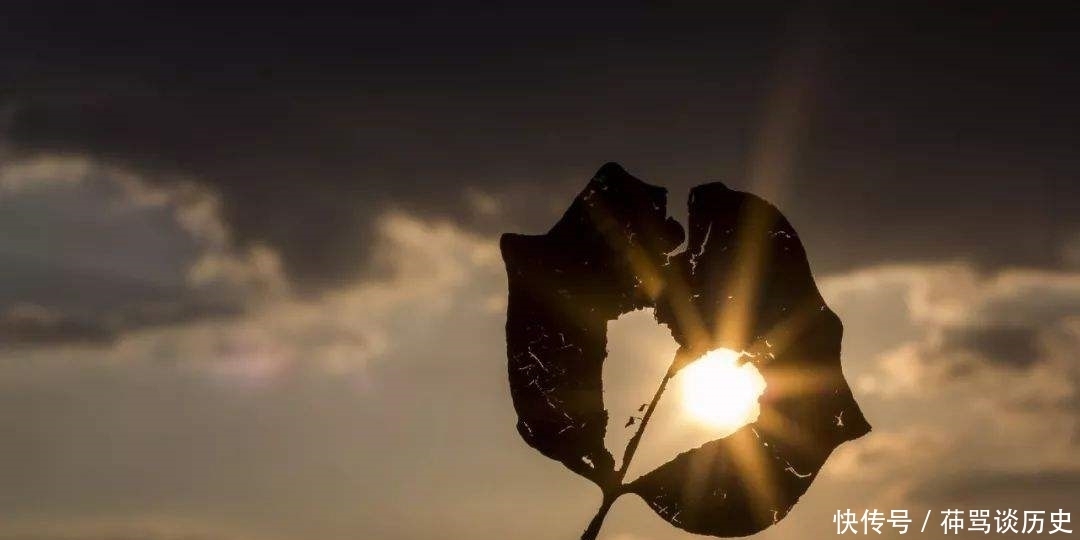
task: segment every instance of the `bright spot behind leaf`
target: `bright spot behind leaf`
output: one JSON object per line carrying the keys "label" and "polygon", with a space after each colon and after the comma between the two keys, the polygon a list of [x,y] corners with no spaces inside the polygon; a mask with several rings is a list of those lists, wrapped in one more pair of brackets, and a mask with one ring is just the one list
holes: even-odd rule
{"label": "bright spot behind leaf", "polygon": [[754,365],[748,362],[739,365],[740,352],[722,348],[710,351],[683,369],[678,378],[680,395],[684,408],[694,419],[715,427],[726,433],[734,432],[742,426],[756,421],[760,413],[759,397],[763,394],[767,383]]}

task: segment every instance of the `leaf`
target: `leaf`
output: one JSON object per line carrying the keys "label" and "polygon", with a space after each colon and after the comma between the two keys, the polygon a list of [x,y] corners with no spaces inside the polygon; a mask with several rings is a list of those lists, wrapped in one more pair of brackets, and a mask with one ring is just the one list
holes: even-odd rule
{"label": "leaf", "polygon": [[605,357],[607,322],[626,312],[653,305],[656,296],[648,294],[645,279],[659,279],[646,277],[635,265],[657,268],[666,260],[666,253],[683,241],[682,226],[666,216],[666,191],[628,176],[619,166],[610,163],[602,168],[548,234],[537,236],[506,234],[500,242],[508,274],[509,292],[506,332],[511,393],[519,418],[518,429],[525,441],[538,450],[605,488],[614,478],[614,460],[603,444],[608,415],[602,403],[602,363]]}
{"label": "leaf", "polygon": [[[687,531],[716,536],[743,536],[763,530],[783,517],[806,490],[830,453],[841,443],[861,436],[870,430],[845,381],[840,366],[841,323],[817,292],[802,245],[794,230],[780,212],[761,199],[712,182],[690,191],[688,248],[668,257],[683,240],[683,228],[666,214],[666,190],[635,179],[614,163],[603,166],[548,234],[536,236],[505,234],[500,242],[508,275],[507,347],[509,381],[521,436],[529,445],[597,484],[605,495],[601,508],[582,538],[595,538],[608,508],[620,494],[636,493],[665,520]],[[747,352],[767,383],[758,421],[733,434],[684,453],[627,485],[622,479],[668,381],[679,369],[718,346]],[[668,326],[680,347],[652,402],[647,404],[618,469],[603,440],[607,422],[601,377],[606,351],[606,324],[623,313],[654,306],[658,322]]]}

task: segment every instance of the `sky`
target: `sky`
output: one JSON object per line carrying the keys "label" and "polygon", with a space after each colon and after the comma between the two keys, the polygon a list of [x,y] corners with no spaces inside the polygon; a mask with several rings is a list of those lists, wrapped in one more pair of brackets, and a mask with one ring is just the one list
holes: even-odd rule
{"label": "sky", "polygon": [[[661,2],[419,5],[200,7],[174,3],[33,3],[0,6],[0,540],[535,539],[577,537],[601,500],[595,486],[529,448],[518,436],[506,378],[505,325],[506,275],[497,244],[501,232],[546,232],[602,163],[616,161],[640,179],[669,188],[669,212],[684,221],[689,188],[715,179],[776,203],[800,234],[822,295],[844,323],[843,370],[874,432],[838,449],[792,514],[759,537],[780,540],[834,535],[836,510],[900,509],[933,514],[923,536],[937,537],[942,509],[1080,510],[1080,172],[1076,16],[1047,4],[966,3],[828,4]],[[609,359],[638,367],[666,361],[671,340],[637,312],[610,324]],[[608,517],[600,538],[625,540],[693,538],[656,517],[640,500],[625,496]],[[641,453],[662,462],[694,445],[674,434]],[[621,381],[627,387],[654,388],[655,381]]]}

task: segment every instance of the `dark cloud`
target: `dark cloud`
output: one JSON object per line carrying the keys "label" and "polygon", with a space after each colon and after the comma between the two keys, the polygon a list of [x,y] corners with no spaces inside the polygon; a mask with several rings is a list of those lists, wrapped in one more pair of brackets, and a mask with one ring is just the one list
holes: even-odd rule
{"label": "dark cloud", "polygon": [[[202,7],[156,4],[90,6],[38,4],[4,8],[2,97],[12,110],[8,136],[15,152],[84,152],[154,171],[180,171],[210,184],[223,195],[226,217],[242,242],[266,241],[282,252],[289,273],[302,285],[320,289],[355,277],[369,251],[371,218],[388,204],[469,221],[470,213],[460,194],[468,186],[497,191],[515,183],[539,184],[569,196],[604,161],[613,160],[679,191],[708,179],[721,179],[737,187],[758,186],[763,195],[780,202],[815,249],[817,269],[830,270],[880,260],[966,255],[988,263],[1057,263],[1061,238],[1080,228],[1073,133],[1077,76],[1064,62],[1076,45],[1066,38],[1072,18],[1043,8],[947,10],[941,8],[792,10],[777,2],[744,9],[667,4],[521,7],[506,5],[455,5],[454,10],[421,6],[363,8]],[[510,217],[513,228],[539,231],[550,218],[548,205],[532,204]],[[777,162],[789,163],[783,178],[758,178]],[[510,188],[503,197],[529,197]],[[507,228],[506,222],[477,227]]]}
{"label": "dark cloud", "polygon": [[102,325],[97,320],[82,320],[53,313],[36,306],[25,306],[12,309],[0,315],[0,348],[30,345],[86,344],[101,344],[110,343],[115,337],[115,333],[112,329]]}
{"label": "dark cloud", "polygon": [[107,344],[124,331],[243,313],[251,299],[276,294],[280,279],[274,254],[262,248],[245,252],[234,249],[212,192],[186,184],[160,189],[145,177],[86,158],[53,155],[34,159],[11,159],[0,162],[0,266],[5,274],[0,283],[0,347],[18,347],[63,344]]}
{"label": "dark cloud", "polygon": [[123,333],[155,326],[179,324],[199,320],[237,317],[245,312],[244,307],[233,302],[223,301],[217,302],[209,300],[201,302],[191,300],[179,302],[160,302],[140,304],[126,310],[82,315],[61,312],[34,305],[15,305],[0,315],[0,349],[60,345],[110,345]]}
{"label": "dark cloud", "polygon": [[1003,366],[1022,368],[1029,367],[1045,358],[1039,343],[1040,334],[1039,329],[1033,327],[993,325],[994,326],[970,326],[946,328],[943,333],[942,353],[947,355],[959,351],[970,351],[991,363]]}

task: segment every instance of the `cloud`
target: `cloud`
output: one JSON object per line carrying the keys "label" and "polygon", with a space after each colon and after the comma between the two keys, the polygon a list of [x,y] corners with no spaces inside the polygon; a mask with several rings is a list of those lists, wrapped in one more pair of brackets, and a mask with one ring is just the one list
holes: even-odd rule
{"label": "cloud", "polygon": [[48,186],[77,184],[90,175],[92,168],[89,161],[80,157],[59,155],[51,158],[42,158],[11,162],[0,165],[0,196],[11,196],[26,190],[43,188]]}
{"label": "cloud", "polygon": [[822,285],[824,294],[842,305],[855,297],[891,286],[903,291],[903,305],[891,307],[904,310],[910,323],[919,329],[919,338],[904,343],[881,356],[880,364],[899,384],[908,386],[920,382],[911,377],[934,374],[948,378],[972,375],[981,370],[1000,368],[1030,369],[1048,362],[1068,376],[1073,372],[1068,340],[1072,321],[1080,311],[1080,272],[1027,269],[1008,269],[984,275],[964,263],[943,265],[895,265],[865,269],[824,279]]}
{"label": "cloud", "polygon": [[109,343],[114,339],[115,335],[112,329],[101,325],[92,320],[80,320],[57,313],[43,307],[30,304],[22,304],[9,307],[6,311],[0,314],[0,349],[23,345],[49,345],[77,343],[82,344],[91,343],[100,344]]}
{"label": "cloud", "polygon": [[[58,427],[60,443],[35,433],[24,447],[70,448],[70,454],[46,455],[22,468],[12,494],[29,489],[59,516],[67,499],[80,500],[89,493],[120,506],[150,493],[165,513],[241,499],[256,508],[276,502],[295,514],[274,519],[265,508],[252,523],[290,522],[285,538],[312,537],[302,531],[363,531],[391,531],[403,537],[425,537],[437,530],[449,535],[483,537],[477,530],[502,530],[537,523],[525,536],[540,538],[553,527],[579,534],[579,523],[564,516],[592,506],[594,493],[519,442],[505,390],[500,316],[485,305],[490,297],[505,295],[505,279],[494,240],[446,222],[394,211],[378,218],[372,277],[317,297],[271,298],[241,316],[214,321],[196,320],[123,332],[114,347],[96,355],[108,370],[66,371],[73,382],[54,386],[42,375],[34,378],[41,391],[9,374],[6,410],[25,409]],[[910,390],[889,394],[856,390],[856,396],[880,429],[866,439],[839,449],[797,511],[769,538],[820,536],[829,531],[829,509],[883,503],[910,508],[929,481],[944,474],[971,475],[1039,469],[1066,471],[1078,465],[1068,436],[1071,416],[1009,412],[997,404],[1023,388],[1031,396],[1051,396],[1053,384],[1070,389],[1047,361],[1019,369],[978,360],[982,375],[956,379],[963,385],[930,384],[924,373],[915,373]],[[654,538],[681,537],[639,502],[622,504],[611,532],[623,530]],[[877,289],[854,288],[846,298],[829,298],[843,317],[869,303],[880,312],[895,310],[910,319],[906,295],[884,303]],[[1068,319],[1042,343],[1044,354],[1056,357],[1070,350],[1079,322]],[[522,513],[519,521],[491,524],[484,521],[493,506]],[[926,332],[941,325],[923,321],[906,354],[921,356]],[[104,528],[102,538],[158,539],[128,534],[139,528]],[[867,366],[846,362],[844,370],[861,368],[886,383],[880,361]],[[206,538],[233,540],[212,526],[191,526]],[[70,353],[64,361],[84,365],[96,356]],[[1015,390],[989,377],[1012,372]],[[38,537],[83,540],[95,535],[48,536],[43,528]],[[425,520],[406,519],[415,507],[430,512]],[[63,480],[44,485],[45,471],[58,471]],[[194,519],[211,518],[214,511],[194,510]],[[917,271],[901,279],[906,293]],[[358,507],[370,513],[350,519]],[[912,365],[899,353],[898,366]]]}
{"label": "cloud", "polygon": [[1039,330],[1031,326],[1007,325],[990,325],[988,326],[963,326],[944,329],[940,347],[943,354],[970,352],[982,359],[998,365],[1022,368],[1031,366],[1043,358],[1039,340]]}
{"label": "cloud", "polygon": [[[107,350],[86,356],[137,362],[153,361],[189,366],[202,366],[224,376],[261,380],[276,377],[293,369],[316,366],[321,370],[358,373],[369,360],[410,339],[406,333],[455,309],[488,313],[503,306],[502,267],[495,241],[444,221],[424,220],[402,211],[391,211],[375,218],[365,279],[349,282],[318,295],[294,295],[277,251],[264,244],[237,247],[218,194],[194,179],[182,177],[147,179],[134,171],[81,156],[46,154],[6,161],[0,166],[0,226],[10,223],[13,234],[0,243],[0,256],[14,272],[0,287],[0,334],[8,354],[24,355],[16,349],[52,346],[107,346]],[[28,215],[37,223],[27,226]]]}
{"label": "cloud", "polygon": [[917,323],[944,323],[963,320],[967,315],[966,309],[973,298],[978,296],[977,286],[980,280],[971,266],[961,263],[931,265],[909,264],[895,264],[867,267],[844,273],[825,276],[818,285],[824,295],[829,301],[843,302],[850,297],[867,295],[888,288],[898,288],[903,292],[904,308],[908,318]]}
{"label": "cloud", "polygon": [[[534,11],[504,10],[446,25],[440,13],[394,7],[364,14],[309,11],[300,25],[290,11],[270,9],[253,21],[244,10],[177,11],[184,24],[167,24],[151,7],[71,11],[68,21],[31,10],[8,9],[7,18],[22,31],[0,37],[6,69],[0,102],[10,107],[5,126],[16,151],[74,153],[119,161],[154,179],[167,170],[200,178],[220,193],[239,247],[262,241],[278,250],[287,271],[306,287],[333,287],[355,277],[366,256],[373,218],[389,203],[419,214],[463,219],[495,209],[482,198],[462,196],[462,185],[494,195],[508,180],[529,182],[542,198],[522,205],[516,218],[538,227],[549,222],[547,195],[555,188],[568,196],[603,160],[634,160],[645,176],[664,179],[674,192],[713,177],[748,187],[763,163],[780,163],[788,202],[805,238],[818,238],[817,263],[848,267],[874,261],[962,255],[1011,264],[1060,258],[1044,248],[1042,239],[1076,225],[1076,183],[1052,181],[1076,176],[1068,123],[1055,112],[1072,103],[1073,83],[1045,71],[1034,85],[1029,60],[1053,61],[1056,44],[1014,36],[1020,49],[1046,51],[1000,59],[1016,69],[988,66],[976,48],[953,51],[967,78],[925,69],[914,59],[888,52],[906,36],[899,29],[926,16],[847,12],[835,18],[829,39],[857,42],[883,61],[871,66],[840,57],[825,70],[807,70],[803,38],[779,60],[771,37],[793,31],[775,9],[726,10],[721,17],[690,15],[680,8],[668,8],[660,21],[648,10],[577,9],[572,20]],[[787,154],[771,135],[799,126],[799,99],[761,99],[799,94],[805,85],[829,113],[802,125],[805,144]],[[976,35],[951,44],[983,42],[990,31],[975,23],[964,28],[936,28],[934,36]],[[561,30],[516,35],[515,63],[504,59],[505,30],[526,25]],[[660,40],[627,40],[614,56],[597,26]],[[120,51],[89,34],[90,26],[143,47]],[[931,81],[902,96],[866,90],[900,86],[916,77]],[[925,135],[951,120],[962,135],[945,141]],[[1008,109],[1023,94],[1041,109],[1021,115]],[[1037,188],[1017,190],[1015,178],[1041,178]],[[645,81],[606,91],[604,80]],[[727,33],[699,22],[710,20],[731,27]],[[405,32],[424,37],[404,44],[397,39]],[[988,209],[1004,208],[1001,219],[987,219]],[[182,29],[201,28],[196,40]],[[515,214],[504,202],[501,214]]]}
{"label": "cloud", "polygon": [[925,535],[942,538],[938,512],[946,508],[990,508],[1067,509],[1078,493],[1073,477],[1080,471],[1077,449],[1080,417],[1078,413],[1080,322],[1075,286],[1080,276],[1070,271],[1020,268],[986,271],[962,262],[939,264],[910,263],[873,266],[823,277],[818,282],[827,301],[845,323],[844,368],[853,383],[854,394],[876,430],[856,443],[841,446],[830,458],[815,487],[770,538],[797,538],[835,534],[828,517],[838,509],[907,509],[920,515],[928,509],[935,513]]}
{"label": "cloud", "polygon": [[302,296],[275,296],[261,299],[245,313],[180,320],[176,318],[115,333],[111,349],[89,357],[111,362],[136,363],[153,362],[195,369],[238,382],[267,385],[292,373],[308,371],[354,376],[363,381],[368,362],[416,343],[427,327],[447,324],[449,317],[491,317],[491,297],[503,295],[505,281],[495,239],[472,234],[446,222],[425,221],[403,213],[390,213],[377,220],[378,237],[373,252],[378,277],[360,281],[314,298]]}
{"label": "cloud", "polygon": [[[0,471],[10,481],[0,488],[0,503],[11,511],[0,528],[0,538],[174,540],[173,531],[124,525],[130,517],[123,513],[107,528],[60,527],[67,517],[144,510],[192,519],[187,538],[231,540],[248,537],[212,526],[218,516],[234,516],[256,540],[260,531],[279,532],[283,538],[428,537],[441,530],[453,537],[486,537],[469,533],[497,507],[510,511],[560,498],[559,509],[589,511],[584,503],[550,487],[550,467],[519,468],[520,460],[537,464],[513,430],[512,409],[504,399],[502,317],[487,304],[491,295],[505,295],[505,275],[495,237],[478,236],[450,223],[393,211],[378,218],[373,276],[317,297],[299,295],[261,300],[244,314],[212,320],[204,318],[123,331],[109,348],[50,347],[4,354],[0,363],[0,428],[19,434],[17,442],[0,447]],[[51,522],[9,533],[12,519],[48,515]],[[519,522],[489,524],[502,539],[521,526]],[[507,477],[535,484],[530,489],[501,491]],[[541,523],[549,517],[539,511],[525,523]],[[559,476],[559,482],[574,484],[574,475]],[[585,498],[593,494],[575,489],[574,497]]]}
{"label": "cloud", "polygon": [[[224,220],[219,195],[192,179],[179,177],[150,180],[131,170],[77,155],[42,154],[0,162],[0,227],[8,233],[0,242],[0,260],[8,274],[0,287],[0,308],[7,345],[22,346],[80,342],[108,343],[116,334],[133,329],[240,312],[257,299],[287,295],[288,284],[276,252],[262,245],[238,248]],[[32,318],[25,306],[34,307]]]}
{"label": "cloud", "polygon": [[830,458],[828,466],[830,475],[834,474],[844,481],[891,481],[912,476],[917,471],[934,468],[934,462],[957,443],[948,433],[921,426],[914,426],[892,431],[875,431],[859,444],[843,445]]}
{"label": "cloud", "polygon": [[[1076,459],[1077,431],[1080,427],[1080,322],[1080,272],[1012,268],[987,274],[961,262],[941,265],[894,265],[867,268],[822,279],[822,291],[848,325],[861,332],[864,322],[845,315],[863,313],[880,313],[889,326],[909,335],[899,343],[883,342],[869,362],[855,365],[855,392],[860,401],[870,400],[868,414],[886,435],[839,451],[840,463],[862,466],[860,475],[876,470],[894,471],[897,463],[905,469],[895,476],[917,481],[925,476],[912,468],[911,463],[923,463],[927,469],[974,473],[991,465],[997,471],[1018,471],[1032,467],[1063,468],[1080,467]],[[884,452],[891,456],[886,459],[869,459]],[[899,291],[898,296],[882,295],[885,290]],[[845,334],[845,340],[859,337]]]}

